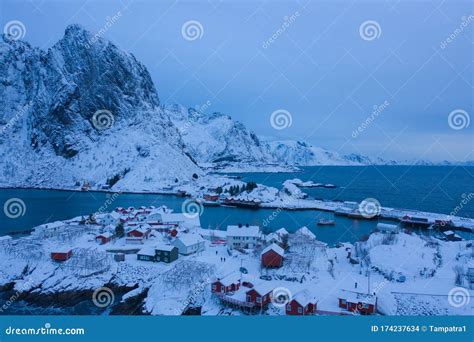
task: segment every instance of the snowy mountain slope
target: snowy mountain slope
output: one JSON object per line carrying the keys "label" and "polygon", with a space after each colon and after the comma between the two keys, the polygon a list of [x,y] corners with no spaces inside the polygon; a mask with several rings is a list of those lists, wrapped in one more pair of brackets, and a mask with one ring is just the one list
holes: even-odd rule
{"label": "snowy mountain slope", "polygon": [[166,110],[179,130],[187,148],[194,159],[200,163],[244,162],[257,163],[272,163],[273,157],[261,143],[256,135],[245,127],[242,123],[233,120],[230,116],[220,113],[213,113],[210,115],[206,115],[192,108],[187,108],[177,105],[167,106]]}
{"label": "snowy mountain slope", "polygon": [[[243,163],[258,165],[273,164],[293,166],[332,165],[367,165],[372,163],[371,159],[365,156],[359,155],[342,156],[335,152],[329,151],[319,147],[312,146],[304,142],[291,140],[274,141],[259,137],[245,127],[242,123],[233,120],[230,116],[220,113],[204,114],[192,108],[188,108],[178,105],[166,106],[166,111],[170,116],[180,132],[187,149],[194,159],[202,165],[213,163],[214,165],[234,163],[243,167]],[[385,163],[382,159],[377,163]]]}
{"label": "snowy mountain slope", "polygon": [[100,39],[92,45],[88,45],[92,35],[77,25],[71,25],[66,30],[64,37],[48,51],[39,50],[23,42],[10,40],[3,35],[0,40],[0,118],[2,125],[0,141],[1,146],[0,181],[1,186],[25,186],[68,187],[77,181],[87,180],[94,183],[105,184],[108,178],[120,177],[116,188],[154,188],[175,179],[190,179],[192,173],[203,173],[184,150],[180,134],[160,105],[156,89],[146,68],[131,55],[124,53],[110,42]]}
{"label": "snowy mountain slope", "polygon": [[368,165],[372,161],[368,158],[366,156],[364,160],[362,156],[358,159],[339,155],[337,152],[328,151],[322,148],[313,146],[301,141],[287,140],[281,141],[266,141],[265,143],[277,162],[285,164],[305,166],[324,165]]}

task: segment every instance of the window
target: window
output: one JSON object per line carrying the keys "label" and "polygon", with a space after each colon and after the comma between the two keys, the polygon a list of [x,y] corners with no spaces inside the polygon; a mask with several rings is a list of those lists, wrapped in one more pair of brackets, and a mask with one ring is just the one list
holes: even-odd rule
{"label": "window", "polygon": [[341,305],[347,306],[345,305],[347,305],[347,301],[345,299],[341,299]]}
{"label": "window", "polygon": [[286,309],[287,311],[291,311],[291,305],[289,304],[287,304]]}
{"label": "window", "polygon": [[262,301],[262,298],[259,296],[256,297],[256,302],[259,303],[263,302]]}
{"label": "window", "polygon": [[212,290],[214,290],[215,291],[217,286],[214,284],[212,286]]}
{"label": "window", "polygon": [[297,312],[301,314],[303,313],[303,311],[301,307],[298,307]]}

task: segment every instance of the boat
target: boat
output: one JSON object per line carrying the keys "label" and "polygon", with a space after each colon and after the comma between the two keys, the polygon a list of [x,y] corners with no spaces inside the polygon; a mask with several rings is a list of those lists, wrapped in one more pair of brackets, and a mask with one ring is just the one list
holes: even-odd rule
{"label": "boat", "polygon": [[253,209],[256,209],[260,207],[260,203],[259,201],[249,200],[243,200],[229,199],[225,199],[223,202],[224,204],[228,206],[241,207]]}
{"label": "boat", "polygon": [[202,200],[204,201],[199,201],[201,202],[203,206],[210,207],[217,207],[221,205],[219,202],[213,201],[208,201]]}
{"label": "boat", "polygon": [[335,220],[327,219],[320,219],[317,223],[318,226],[327,226],[334,225],[336,224]]}
{"label": "boat", "polygon": [[362,214],[359,210],[355,210],[350,212],[346,215],[350,218],[355,219],[372,219],[379,215],[370,216]]}

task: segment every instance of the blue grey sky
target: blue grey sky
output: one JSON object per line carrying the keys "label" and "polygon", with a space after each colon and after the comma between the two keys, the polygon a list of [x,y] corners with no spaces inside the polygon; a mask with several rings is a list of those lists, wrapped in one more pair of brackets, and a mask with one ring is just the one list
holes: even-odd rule
{"label": "blue grey sky", "polygon": [[[106,25],[107,18],[121,13],[120,18],[105,31],[104,37],[133,54],[146,65],[151,74],[163,103],[179,103],[189,106],[208,105],[206,110],[223,112],[242,122],[258,134],[279,139],[298,139],[342,153],[360,153],[392,159],[474,160],[474,123],[467,124],[473,115],[473,41],[474,9],[471,1],[306,1],[98,1],[20,1],[2,0],[0,10],[1,26],[12,20],[20,20],[26,28],[24,39],[37,47],[48,48],[62,37],[67,24],[79,23],[95,34]],[[271,114],[281,108],[291,114],[291,126],[277,131],[270,123]],[[197,39],[182,34],[183,25],[189,21],[197,21],[200,25]],[[373,115],[374,105],[384,107]],[[367,21],[368,31],[360,30]]]}

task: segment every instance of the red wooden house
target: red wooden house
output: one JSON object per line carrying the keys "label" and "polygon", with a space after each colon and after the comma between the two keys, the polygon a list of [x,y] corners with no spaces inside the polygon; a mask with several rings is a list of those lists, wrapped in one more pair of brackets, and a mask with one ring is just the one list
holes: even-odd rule
{"label": "red wooden house", "polygon": [[270,268],[277,268],[282,266],[283,262],[284,252],[283,248],[274,243],[264,249],[261,254],[261,263],[263,267]]}
{"label": "red wooden house", "polygon": [[240,274],[238,273],[233,273],[221,279],[217,279],[217,281],[212,284],[212,292],[217,293],[224,293],[233,292],[237,291],[240,287]]}
{"label": "red wooden house", "polygon": [[95,239],[98,243],[103,244],[105,244],[111,241],[113,237],[113,234],[108,232],[107,232],[105,233],[104,233],[97,235]]}
{"label": "red wooden house", "polygon": [[315,298],[310,296],[307,292],[304,291],[296,294],[292,299],[286,306],[286,315],[312,315],[316,313],[317,307],[317,302]]}
{"label": "red wooden house", "polygon": [[59,249],[52,252],[51,251],[51,256],[52,260],[57,261],[67,261],[72,255],[72,250],[70,249]]}
{"label": "red wooden house", "polygon": [[263,307],[270,303],[272,298],[273,287],[271,283],[264,282],[259,284],[255,286],[251,289],[246,292],[246,301],[253,304],[257,307]]}
{"label": "red wooden house", "polygon": [[147,238],[150,232],[151,231],[147,228],[143,227],[137,227],[139,228],[134,228],[131,230],[127,232],[127,236],[130,237],[143,238]]}
{"label": "red wooden house", "polygon": [[347,310],[352,312],[356,312],[364,315],[373,314],[376,312],[376,308],[377,300],[375,295],[363,293],[352,291],[342,290],[339,299],[339,307]]}

